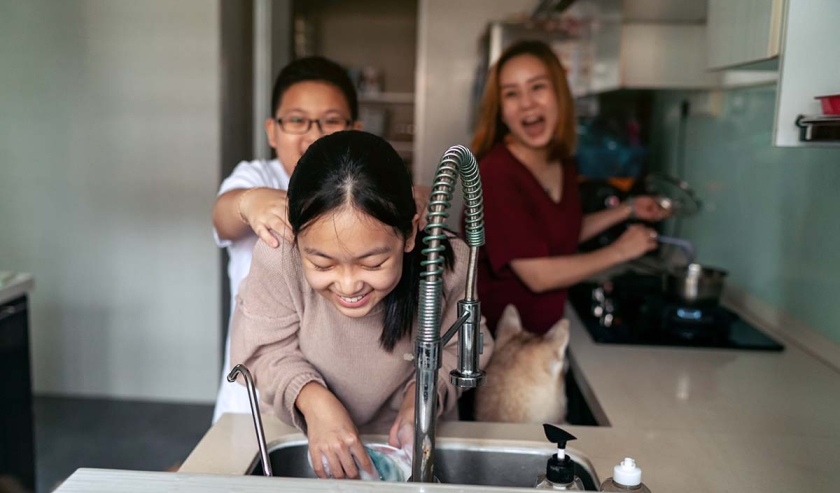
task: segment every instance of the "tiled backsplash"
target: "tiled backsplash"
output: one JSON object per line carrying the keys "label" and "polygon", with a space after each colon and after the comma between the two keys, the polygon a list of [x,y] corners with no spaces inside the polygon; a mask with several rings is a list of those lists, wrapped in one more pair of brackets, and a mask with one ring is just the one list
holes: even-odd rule
{"label": "tiled backsplash", "polygon": [[[776,86],[763,86],[725,91],[721,110],[717,116],[688,115],[685,128],[684,173],[679,170],[677,145],[680,103],[694,93],[682,91],[656,93],[655,102],[652,153],[654,167],[687,180],[703,200],[704,208],[697,216],[683,220],[680,229],[682,236],[696,243],[699,262],[727,269],[731,273],[728,280],[840,343],[840,182],[840,149],[775,148],[771,145]],[[673,232],[674,224],[668,224],[666,229]]]}

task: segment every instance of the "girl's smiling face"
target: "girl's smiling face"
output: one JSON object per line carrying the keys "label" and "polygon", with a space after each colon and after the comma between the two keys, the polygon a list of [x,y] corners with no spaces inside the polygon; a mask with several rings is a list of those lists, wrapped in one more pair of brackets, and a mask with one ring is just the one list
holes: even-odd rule
{"label": "girl's smiling face", "polygon": [[[402,275],[404,253],[413,250],[416,233],[404,239],[392,228],[350,206],[344,206],[318,219],[303,230],[298,236],[297,241],[301,256],[305,278],[312,288],[327,299],[344,315],[355,318],[364,317],[397,286]],[[415,232],[419,216],[414,217]]]}

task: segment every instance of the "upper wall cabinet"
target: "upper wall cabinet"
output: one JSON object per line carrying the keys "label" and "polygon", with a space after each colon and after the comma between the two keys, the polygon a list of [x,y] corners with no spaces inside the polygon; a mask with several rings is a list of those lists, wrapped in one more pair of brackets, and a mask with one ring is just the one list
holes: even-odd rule
{"label": "upper wall cabinet", "polygon": [[840,146],[840,116],[824,116],[819,102],[814,97],[840,94],[840,35],[837,30],[840,25],[840,0],[786,0],[786,7],[779,67],[779,84],[777,94],[776,119],[774,129],[774,142],[776,146]]}
{"label": "upper wall cabinet", "polygon": [[738,67],[755,64],[753,68],[776,68],[781,46],[782,24],[785,0],[708,0],[707,31],[708,68],[714,70]]}

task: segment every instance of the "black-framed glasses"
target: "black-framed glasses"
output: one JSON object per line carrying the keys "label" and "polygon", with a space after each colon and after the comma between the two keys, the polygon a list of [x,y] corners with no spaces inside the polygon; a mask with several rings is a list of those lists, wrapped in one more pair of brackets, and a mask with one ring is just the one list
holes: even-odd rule
{"label": "black-framed glasses", "polygon": [[316,123],[320,132],[325,135],[348,129],[353,121],[351,120],[333,116],[322,119],[311,119],[299,116],[289,116],[291,117],[279,118],[276,119],[283,131],[290,134],[304,134],[309,132],[313,123]]}

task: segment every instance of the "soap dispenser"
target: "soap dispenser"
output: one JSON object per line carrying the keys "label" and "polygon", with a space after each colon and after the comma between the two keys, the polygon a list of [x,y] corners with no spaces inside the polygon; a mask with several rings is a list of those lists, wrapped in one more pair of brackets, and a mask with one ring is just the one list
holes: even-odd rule
{"label": "soap dispenser", "polygon": [[614,467],[614,475],[601,483],[600,492],[622,492],[645,493],[650,493],[648,487],[641,482],[641,476],[642,470],[638,467],[633,459],[628,457],[623,460],[620,464]]}
{"label": "soap dispenser", "polygon": [[540,475],[537,480],[536,489],[547,490],[585,491],[582,481],[575,474],[575,464],[565,452],[566,444],[568,441],[577,439],[573,435],[555,426],[548,424],[544,424],[545,435],[550,442],[557,444],[558,450],[556,454],[551,456],[548,461],[545,475]]}

